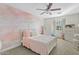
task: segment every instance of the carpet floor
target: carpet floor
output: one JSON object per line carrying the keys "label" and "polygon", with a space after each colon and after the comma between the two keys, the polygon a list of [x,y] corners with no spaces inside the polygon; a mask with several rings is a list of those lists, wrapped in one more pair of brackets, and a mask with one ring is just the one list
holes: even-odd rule
{"label": "carpet floor", "polygon": [[[73,44],[71,42],[60,39],[58,39],[57,42],[57,46],[53,49],[52,50],[50,54],[51,55],[79,55],[79,51],[73,47]],[[13,49],[6,51],[0,54],[3,55],[40,55],[34,52],[29,49],[26,48],[22,46],[18,46],[20,47],[17,47]]]}

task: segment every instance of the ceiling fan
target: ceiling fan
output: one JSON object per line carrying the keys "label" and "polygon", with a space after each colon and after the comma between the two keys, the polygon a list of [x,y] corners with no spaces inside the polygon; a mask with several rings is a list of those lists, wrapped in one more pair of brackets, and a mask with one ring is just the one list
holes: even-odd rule
{"label": "ceiling fan", "polygon": [[46,9],[36,9],[39,10],[44,11],[39,15],[42,15],[46,13],[47,14],[48,14],[52,15],[51,11],[58,11],[62,9],[60,8],[51,9],[51,8],[53,5],[53,3],[49,3]]}

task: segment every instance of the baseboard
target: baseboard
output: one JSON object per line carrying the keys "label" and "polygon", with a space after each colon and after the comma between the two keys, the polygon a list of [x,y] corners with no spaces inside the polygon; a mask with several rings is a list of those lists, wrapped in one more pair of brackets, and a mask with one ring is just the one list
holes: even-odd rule
{"label": "baseboard", "polygon": [[21,43],[16,43],[18,44],[15,44],[12,46],[5,49],[2,49],[0,52],[2,52],[15,48],[21,45]]}

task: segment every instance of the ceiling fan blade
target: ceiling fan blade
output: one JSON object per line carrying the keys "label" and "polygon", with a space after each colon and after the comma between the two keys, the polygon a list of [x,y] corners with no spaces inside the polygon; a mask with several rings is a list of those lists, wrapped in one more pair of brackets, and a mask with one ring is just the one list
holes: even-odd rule
{"label": "ceiling fan blade", "polygon": [[39,10],[45,11],[47,9],[36,9]]}
{"label": "ceiling fan blade", "polygon": [[43,12],[39,15],[42,15],[47,12]]}
{"label": "ceiling fan blade", "polygon": [[53,3],[49,3],[48,7],[47,5],[47,9],[48,11],[51,7]]}
{"label": "ceiling fan blade", "polygon": [[54,9],[50,9],[50,11],[56,11],[61,10],[61,8],[58,8]]}

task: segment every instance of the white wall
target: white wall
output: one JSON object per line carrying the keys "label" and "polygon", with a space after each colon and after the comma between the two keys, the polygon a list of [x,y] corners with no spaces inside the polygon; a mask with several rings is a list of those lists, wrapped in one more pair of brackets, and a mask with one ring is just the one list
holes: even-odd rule
{"label": "white wall", "polygon": [[79,14],[74,14],[65,16],[61,17],[64,18],[66,20],[66,24],[75,24],[77,26],[79,23]]}
{"label": "white wall", "polygon": [[73,14],[71,15],[66,15],[59,17],[47,18],[49,19],[58,21],[59,20],[65,20],[65,24],[75,24],[77,26],[79,23],[79,14]]}
{"label": "white wall", "polygon": [[[59,17],[48,18],[44,19],[45,21],[44,20],[45,26],[46,27],[48,28],[45,28],[45,33],[49,33],[50,34],[55,32],[56,28],[56,23],[54,22],[59,21],[64,21],[64,24],[61,25],[71,24],[75,24],[77,27],[79,23],[79,14],[73,14],[71,15],[66,15]],[[51,25],[49,25],[50,23]],[[47,22],[46,23],[46,21],[47,21]],[[51,27],[52,26],[52,29]]]}

